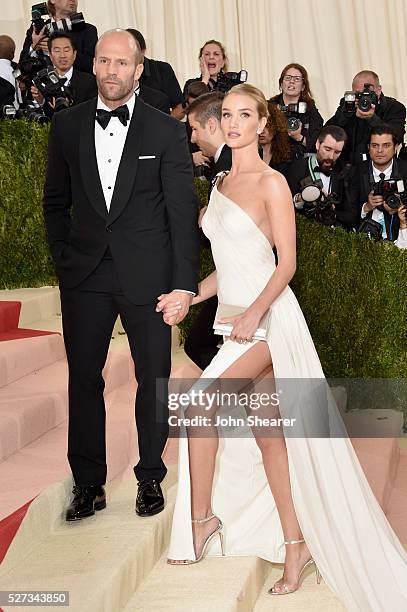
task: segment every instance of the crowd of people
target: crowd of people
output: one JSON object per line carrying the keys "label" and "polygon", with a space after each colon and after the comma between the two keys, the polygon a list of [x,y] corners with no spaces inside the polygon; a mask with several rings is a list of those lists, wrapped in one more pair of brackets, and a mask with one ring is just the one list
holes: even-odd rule
{"label": "crowd of people", "polygon": [[[286,176],[297,212],[329,226],[365,232],[372,238],[392,241],[400,248],[407,248],[407,225],[406,214],[407,192],[407,156],[404,144],[406,109],[402,103],[382,93],[379,76],[372,70],[363,70],[354,76],[351,87],[340,101],[335,114],[324,123],[312,94],[307,70],[299,63],[291,63],[284,67],[278,80],[279,93],[268,98],[268,122],[259,136],[259,150],[264,162]],[[5,118],[25,116],[40,122],[51,120],[54,113],[69,106],[81,103],[97,95],[97,88],[93,70],[93,60],[97,36],[97,27],[86,22],[78,9],[78,0],[48,0],[48,13],[44,21],[33,13],[33,21],[26,33],[18,64],[14,63],[15,43],[9,36],[0,35],[0,115]],[[221,160],[221,170],[230,169],[231,158],[220,128],[222,98],[226,91],[246,78],[242,73],[230,73],[225,45],[213,39],[204,43],[198,53],[199,76],[188,79],[182,90],[171,64],[146,57],[146,42],[141,32],[128,28],[136,40],[143,57],[143,71],[135,87],[136,94],[150,105],[185,122],[195,176],[212,180]]]}

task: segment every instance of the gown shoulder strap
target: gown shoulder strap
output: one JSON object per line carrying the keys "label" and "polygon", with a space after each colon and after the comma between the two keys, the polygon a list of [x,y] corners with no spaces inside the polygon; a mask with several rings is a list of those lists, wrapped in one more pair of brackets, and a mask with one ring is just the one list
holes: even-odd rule
{"label": "gown shoulder strap", "polygon": [[218,187],[220,183],[223,179],[229,172],[230,171],[224,170],[220,171],[219,171],[212,180],[211,182],[212,184],[212,189],[215,185],[218,189]]}

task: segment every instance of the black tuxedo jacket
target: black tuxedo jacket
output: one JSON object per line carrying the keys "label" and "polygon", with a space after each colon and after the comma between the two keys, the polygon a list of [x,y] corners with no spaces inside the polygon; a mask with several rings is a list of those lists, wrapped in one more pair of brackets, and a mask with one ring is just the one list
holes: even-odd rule
{"label": "black tuxedo jacket", "polygon": [[[351,185],[352,192],[359,208],[359,217],[360,217],[362,206],[367,200],[372,187],[370,182],[369,169],[370,160],[368,160],[359,165],[358,171],[354,176]],[[405,185],[407,185],[407,160],[395,159],[393,163],[391,178],[396,179],[404,179]],[[397,214],[393,215],[389,215],[387,211],[383,209],[385,223],[388,236],[390,233],[389,231],[391,218],[393,217],[392,229],[393,239],[396,240],[398,236],[400,222]],[[373,213],[367,214],[370,218]]]}
{"label": "black tuxedo jacket", "polygon": [[169,115],[171,113],[170,102],[168,96],[163,92],[153,88],[149,87],[144,84],[140,84],[140,89],[139,94],[140,98],[144,100],[148,104],[153,107]]}
{"label": "black tuxedo jacket", "polygon": [[10,82],[0,76],[0,107],[7,105],[13,105],[15,97],[15,89]]}
{"label": "black tuxedo jacket", "polygon": [[146,304],[155,301],[160,294],[177,288],[197,292],[197,277],[199,261],[197,226],[197,201],[193,181],[192,167],[187,145],[184,126],[176,120],[156,110],[137,98],[125,143],[109,212],[107,210],[98,170],[94,138],[96,103],[97,98],[54,115],[49,138],[47,178],[44,189],[44,214],[50,248],[62,288],[74,288],[93,271],[109,248],[125,296],[135,304]]}
{"label": "black tuxedo jacket", "polygon": [[[98,37],[97,29],[94,25],[86,23],[84,28],[79,30],[72,30],[71,34],[75,42],[77,49],[77,55],[74,66],[79,70],[92,74],[93,74],[93,61],[96,43],[97,43]],[[32,45],[32,36],[33,28],[32,24],[27,31],[26,36],[20,56],[19,62],[29,53],[29,50]]]}
{"label": "black tuxedo jacket", "polygon": [[[339,198],[339,202],[335,207],[336,217],[343,227],[349,229],[355,226],[358,222],[360,218],[360,210],[351,190],[351,178],[353,175],[353,170],[348,165],[344,166],[339,160],[333,169],[331,179],[331,193],[335,193]],[[308,157],[293,161],[290,165],[286,175],[287,181],[293,196],[301,191],[301,181],[309,175]]]}

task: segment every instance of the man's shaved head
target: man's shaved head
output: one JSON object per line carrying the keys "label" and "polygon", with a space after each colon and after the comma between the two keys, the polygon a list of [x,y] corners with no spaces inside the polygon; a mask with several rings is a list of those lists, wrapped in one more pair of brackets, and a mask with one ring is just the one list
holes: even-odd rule
{"label": "man's shaved head", "polygon": [[15,42],[10,36],[6,35],[0,35],[0,59],[6,59],[12,61],[14,57],[15,53]]}
{"label": "man's shaved head", "polygon": [[128,42],[128,47],[130,51],[134,54],[136,60],[136,64],[142,63],[142,57],[140,47],[138,43],[132,34],[127,31],[123,29],[113,29],[108,31],[107,31],[100,36],[96,45],[95,52],[95,57],[96,57],[101,46],[103,49],[103,44],[107,42],[110,43],[120,42],[125,44],[126,39]]}

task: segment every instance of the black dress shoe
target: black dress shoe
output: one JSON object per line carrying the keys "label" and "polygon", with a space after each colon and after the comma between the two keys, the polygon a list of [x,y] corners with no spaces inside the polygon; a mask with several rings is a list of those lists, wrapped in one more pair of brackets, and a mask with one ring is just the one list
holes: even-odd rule
{"label": "black dress shoe", "polygon": [[136,512],[138,516],[145,517],[152,516],[160,512],[164,509],[164,497],[158,480],[152,479],[150,480],[143,480],[138,483],[138,491],[136,501]]}
{"label": "black dress shoe", "polygon": [[73,488],[73,493],[74,497],[66,512],[66,521],[74,521],[94,515],[96,510],[100,510],[106,508],[106,500],[104,487],[100,485],[95,485],[85,486],[75,485]]}

